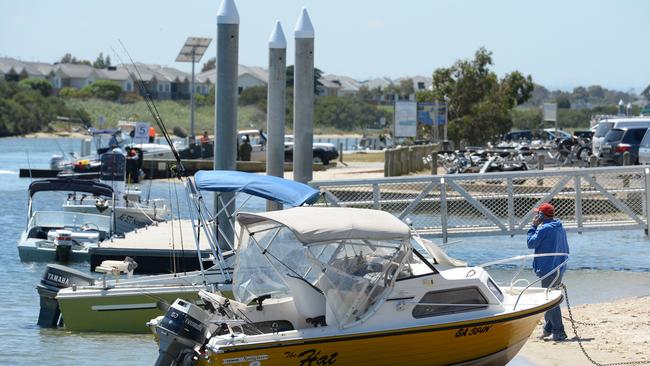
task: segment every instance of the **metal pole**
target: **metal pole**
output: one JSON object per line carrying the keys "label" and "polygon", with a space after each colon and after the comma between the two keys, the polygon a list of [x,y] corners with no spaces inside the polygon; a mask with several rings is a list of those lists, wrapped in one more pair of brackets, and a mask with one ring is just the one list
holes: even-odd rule
{"label": "metal pole", "polygon": [[448,133],[447,135],[448,127],[448,113],[449,103],[447,99],[445,97],[445,114],[444,133],[444,138],[445,144],[448,139]]}
{"label": "metal pole", "polygon": [[191,101],[191,108],[190,129],[190,145],[193,145],[195,142],[195,102],[194,98],[195,84],[195,50],[193,47],[192,52],[192,62],[191,85],[190,97]]}
{"label": "metal pole", "polygon": [[650,168],[646,168],[644,169],[645,177],[645,203],[646,223],[645,232],[646,236],[649,235],[650,219]]}
{"label": "metal pole", "polygon": [[[287,42],[280,22],[278,20],[269,40],[269,71],[267,95],[267,130],[268,134],[266,171],[267,175],[282,177],[284,176],[284,141],[286,114],[286,48]],[[267,200],[266,207],[267,211],[278,210],[282,210],[282,204],[277,202]]]}
{"label": "metal pole", "polygon": [[313,156],[313,118],[314,96],[314,42],[315,32],[308,14],[304,7],[294,30],[295,45],[294,88],[294,142],[293,163],[294,181],[306,183],[312,180]]}
{"label": "metal pole", "polygon": [[[238,51],[239,29],[239,15],[233,0],[223,0],[217,15],[217,39],[216,76],[215,125],[214,170],[236,170],[237,109],[238,85]],[[217,241],[220,247],[226,248],[224,241],[234,242],[234,233],[229,221],[235,209],[235,204],[232,200],[234,193],[215,194],[215,212],[220,212],[224,201],[227,207],[217,218],[218,228]]]}

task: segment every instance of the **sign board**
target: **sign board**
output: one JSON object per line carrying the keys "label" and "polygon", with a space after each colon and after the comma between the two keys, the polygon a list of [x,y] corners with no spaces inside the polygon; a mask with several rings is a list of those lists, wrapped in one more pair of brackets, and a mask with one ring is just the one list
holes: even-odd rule
{"label": "sign board", "polygon": [[417,131],[417,103],[409,101],[395,101],[395,112],[394,137],[416,137]]}
{"label": "sign board", "polygon": [[545,122],[556,122],[557,120],[557,104],[555,103],[544,103],[543,106],[543,117]]}
{"label": "sign board", "polygon": [[447,112],[447,106],[446,102],[437,102],[437,110],[436,119],[437,125],[441,126],[447,124],[448,113]]}
{"label": "sign board", "polygon": [[135,132],[133,142],[135,144],[139,144],[148,143],[149,139],[149,123],[145,122],[137,122],[135,126]]}
{"label": "sign board", "polygon": [[419,123],[427,125],[432,126],[436,118],[436,110],[435,103],[427,102],[418,103],[418,112],[417,119]]}

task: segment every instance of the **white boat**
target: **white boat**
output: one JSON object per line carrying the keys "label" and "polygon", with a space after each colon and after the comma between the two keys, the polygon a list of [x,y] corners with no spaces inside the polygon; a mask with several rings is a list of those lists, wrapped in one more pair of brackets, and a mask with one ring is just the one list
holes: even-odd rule
{"label": "white boat", "polygon": [[280,211],[261,213],[240,213],[241,237],[234,269],[232,287],[234,300],[217,293],[202,291],[200,295],[214,310],[204,310],[183,300],[177,300],[164,316],[150,322],[159,340],[159,357],[155,365],[169,365],[195,359],[198,365],[449,365],[503,365],[513,358],[529,337],[543,313],[562,302],[561,290],[535,287],[529,283],[524,286],[498,286],[482,266],[465,267],[449,261],[439,262],[428,247],[432,246],[412,233],[409,227],[387,212],[363,209],[328,207],[301,207]]}
{"label": "white boat", "polygon": [[[165,312],[167,306],[179,297],[189,302],[203,302],[198,295],[200,290],[216,289],[228,293],[230,287],[232,268],[232,247],[216,244],[212,230],[213,224],[199,226],[203,232],[195,231],[194,238],[198,247],[207,240],[211,248],[212,259],[218,263],[204,271],[151,276],[118,281],[91,281],[69,268],[57,265],[48,266],[37,289],[41,298],[41,312],[38,325],[49,327],[57,326],[61,317],[66,330],[83,331],[143,333],[148,330],[145,322]],[[202,171],[195,174],[195,183],[191,178],[186,180],[186,192],[192,204],[190,208],[200,222],[213,222],[215,215],[210,215],[201,192],[240,192],[292,206],[299,206],[306,203],[312,203],[319,198],[319,191],[304,184],[275,177],[234,171]],[[223,251],[224,246],[229,248],[228,252]],[[102,264],[99,271],[105,271]],[[81,277],[81,282],[74,281]],[[190,226],[194,227],[195,221]]]}
{"label": "white boat", "polygon": [[[38,261],[42,262],[61,261],[83,261],[88,259],[88,247],[96,246],[103,241],[112,237],[115,232],[116,217],[114,208],[116,199],[113,189],[105,184],[85,180],[63,179],[34,180],[29,186],[28,223],[19,240],[18,249],[21,261]],[[33,198],[36,193],[44,191],[63,191],[72,193],[83,192],[91,195],[97,199],[109,200],[113,203],[107,208],[109,214],[95,214],[71,211],[39,211],[33,212]]]}

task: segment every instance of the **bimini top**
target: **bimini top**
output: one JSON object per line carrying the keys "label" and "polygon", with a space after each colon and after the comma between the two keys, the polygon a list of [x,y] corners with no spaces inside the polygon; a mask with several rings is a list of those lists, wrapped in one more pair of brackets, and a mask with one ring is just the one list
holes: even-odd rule
{"label": "bimini top", "polygon": [[113,193],[113,189],[108,185],[88,180],[70,179],[45,179],[43,180],[37,180],[32,182],[29,187],[29,193],[31,198],[36,193],[42,191],[56,191],[81,192],[90,193],[94,195],[101,196],[112,197]]}
{"label": "bimini top", "polygon": [[202,170],[195,173],[195,179],[196,185],[199,190],[218,192],[241,192],[289,205],[294,206],[299,206],[306,203],[312,204],[318,201],[320,192],[317,190],[305,184],[273,176],[263,175],[236,171],[216,170]]}
{"label": "bimini top", "polygon": [[333,207],[298,207],[280,211],[275,211],[260,213],[239,213],[238,219],[242,225],[251,224],[265,219],[273,221],[283,225],[290,229],[303,244],[351,239],[382,240],[397,240],[408,239],[410,235],[410,227],[389,213],[380,210]]}

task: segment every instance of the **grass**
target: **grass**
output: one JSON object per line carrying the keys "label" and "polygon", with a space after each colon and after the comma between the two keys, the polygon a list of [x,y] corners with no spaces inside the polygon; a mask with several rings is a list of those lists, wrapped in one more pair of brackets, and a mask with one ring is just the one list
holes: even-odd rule
{"label": "grass", "polygon": [[[83,100],[79,99],[68,99],[67,105],[74,108],[83,108],[89,113],[95,127],[100,116],[104,116],[106,121],[105,127],[116,127],[118,120],[131,120],[144,121],[152,123],[153,119],[143,101],[130,104],[122,104],[96,99]],[[190,124],[190,107],[188,101],[156,101],[155,105],[168,129],[178,126],[189,132]],[[238,108],[238,129],[266,128],[266,114],[253,105]],[[214,106],[203,105],[195,108],[195,134],[199,134],[206,129],[212,134],[214,130],[215,116]]]}
{"label": "grass", "polygon": [[[134,120],[152,123],[153,119],[143,101],[130,104],[122,104],[96,99],[70,99],[65,102],[69,107],[85,109],[90,115],[94,126],[98,127],[98,120],[100,116],[104,116],[106,121],[104,128],[116,127],[118,120]],[[189,132],[190,126],[190,107],[188,101],[176,101],[167,100],[163,101],[156,101],[155,104],[165,124],[170,131],[176,126],[181,127]],[[266,129],[266,112],[253,105],[240,107],[237,114],[238,120],[238,129]],[[195,113],[195,133],[199,135],[206,130],[212,135],[214,131],[215,117],[215,109],[213,105],[196,106]],[[332,127],[315,125],[314,134],[329,134],[338,135],[356,133],[352,131],[343,131]],[[286,132],[291,134],[291,126],[286,126]]]}
{"label": "grass", "polygon": [[346,152],[343,156],[343,161],[346,162],[384,162],[385,155],[383,151],[381,152],[370,152],[372,153],[364,152],[360,152],[348,153]]}

